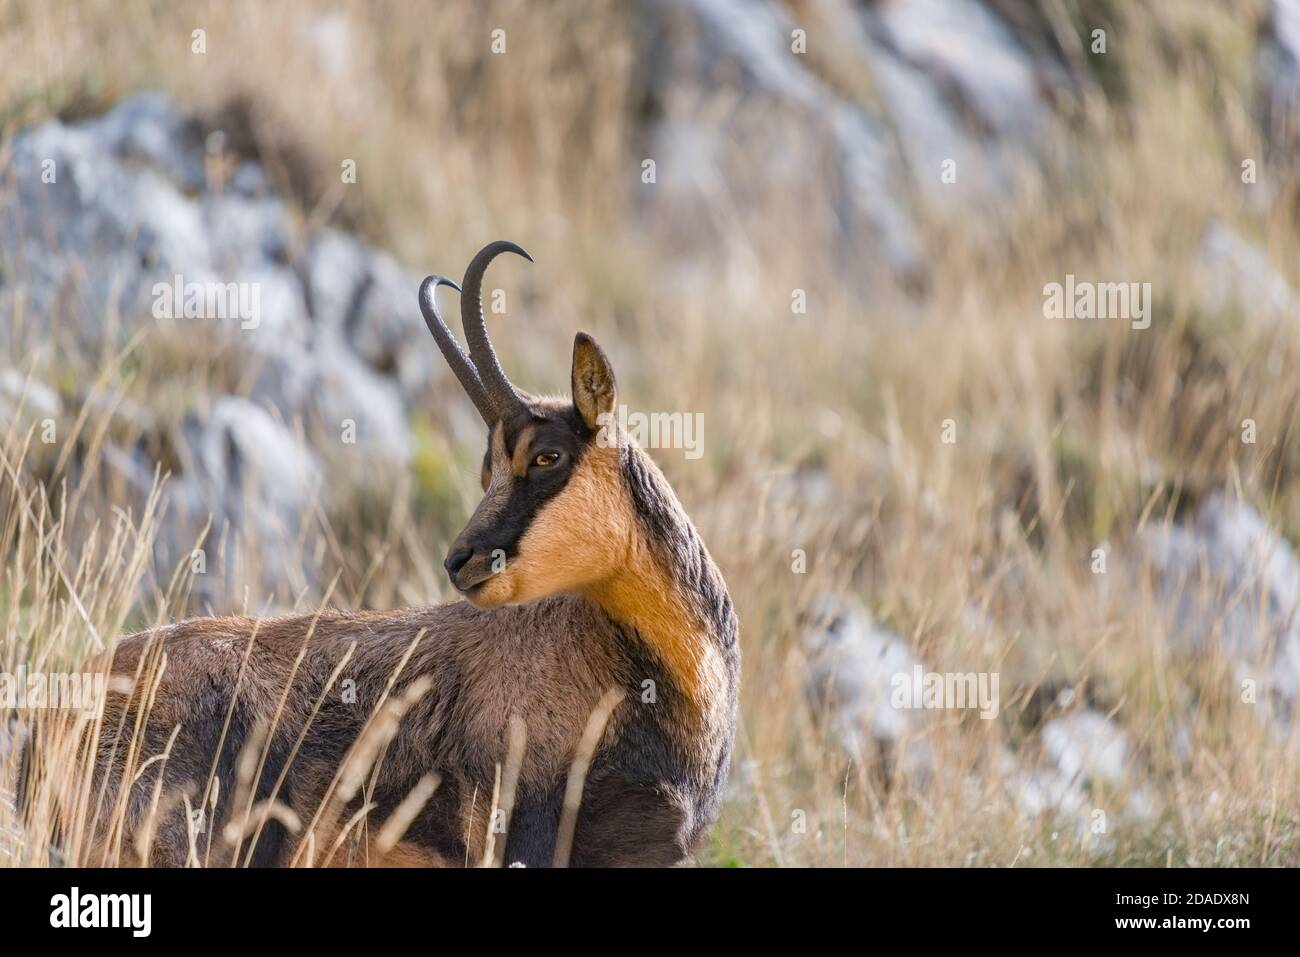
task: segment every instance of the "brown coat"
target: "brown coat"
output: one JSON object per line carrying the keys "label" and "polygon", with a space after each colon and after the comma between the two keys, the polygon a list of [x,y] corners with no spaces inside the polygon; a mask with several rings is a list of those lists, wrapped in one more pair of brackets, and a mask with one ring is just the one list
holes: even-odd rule
{"label": "brown coat", "polygon": [[[114,652],[111,671],[134,684],[129,711],[125,694],[111,695],[97,749],[98,780],[108,782],[95,825],[104,859],[130,863],[142,832],[152,840],[147,863],[182,866],[190,855],[210,863],[478,864],[487,844],[499,767],[506,764],[512,715],[527,729],[512,814],[498,817],[507,863],[551,864],[569,770],[590,715],[610,688],[623,693],[604,730],[583,792],[570,861],[575,864],[670,864],[683,860],[715,813],[733,737],[738,652],[735,619],[720,576],[657,468],[636,448],[597,452],[614,457],[631,506],[625,570],[586,594],[565,594],[483,609],[463,601],[424,609],[283,617],[194,619],[123,639]],[[333,813],[320,810],[335,775],[383,699],[397,702],[418,679],[430,684],[404,713],[375,766],[361,767],[366,783]],[[380,851],[373,838],[425,774],[439,783],[396,845]],[[120,827],[113,813],[125,768],[165,752],[177,726],[167,761],[152,764],[136,782]],[[181,794],[212,809],[192,850]],[[139,743],[132,747],[139,708],[151,685],[160,651],[167,657]],[[333,850],[339,827],[369,803],[367,820]],[[276,809],[253,839],[266,807]]]}

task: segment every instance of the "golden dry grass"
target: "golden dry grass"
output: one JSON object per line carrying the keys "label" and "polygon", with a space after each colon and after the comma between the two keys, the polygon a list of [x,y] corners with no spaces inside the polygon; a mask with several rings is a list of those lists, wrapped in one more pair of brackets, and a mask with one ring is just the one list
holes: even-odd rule
{"label": "golden dry grass", "polygon": [[[1101,595],[1088,556],[1100,542],[1120,551],[1138,530],[1218,487],[1247,498],[1293,539],[1300,526],[1295,464],[1298,328],[1200,308],[1196,240],[1212,216],[1259,240],[1300,286],[1294,183],[1266,210],[1253,209],[1239,176],[1240,158],[1262,155],[1248,111],[1250,42],[1258,9],[1176,2],[1109,14],[1123,25],[1112,68],[1125,79],[1122,103],[1092,95],[1057,148],[1072,172],[1008,198],[999,217],[973,224],[935,213],[921,226],[932,285],[919,302],[864,308],[840,283],[816,218],[771,195],[746,211],[706,291],[677,287],[663,239],[642,231],[629,205],[639,161],[627,96],[635,45],[614,5],[338,3],[78,4],[0,1],[0,131],[7,134],[52,115],[92,112],[137,89],[164,88],[202,112],[243,101],[274,175],[298,200],[303,224],[348,222],[416,268],[452,270],[489,238],[514,237],[538,256],[538,268],[518,272],[526,319],[495,333],[506,366],[523,387],[551,391],[565,382],[572,331],[589,329],[613,356],[624,398],[638,407],[704,411],[706,457],[657,456],[724,572],[742,620],[743,692],[732,791],[701,863],[751,865],[1300,864],[1300,771],[1295,750],[1237,703],[1226,662],[1174,657],[1160,606],[1136,581]],[[117,511],[113,491],[71,475],[66,458],[42,463],[29,435],[9,429],[0,464],[0,665],[69,666],[128,630],[188,612],[186,579],[150,584],[145,571],[155,515]],[[883,781],[845,763],[803,696],[799,616],[823,592],[855,594],[939,671],[1000,670],[1004,709],[998,721],[939,720],[926,735],[937,769],[928,779]],[[479,453],[428,433],[415,472],[386,506],[330,501],[303,521],[329,529],[333,604],[384,608],[448,597],[436,558],[474,503]],[[1154,815],[1133,821],[1118,813],[1126,794],[1096,787],[1091,803],[1112,813],[1107,841],[1079,837],[1073,821],[1023,816],[997,756],[1010,745],[1032,767],[1031,712],[1039,690],[1086,684],[1137,744],[1134,773],[1159,795]],[[37,374],[96,382],[99,392],[172,407],[229,374],[198,344],[144,338],[125,361],[48,359]],[[1069,273],[1152,280],[1157,314],[1152,328],[1042,320],[1042,286]],[[355,57],[328,75],[300,37],[314,10],[338,11],[352,27]],[[780,477],[815,465],[835,490],[826,501],[791,500]],[[19,863],[47,863],[46,844],[0,804],[0,829],[14,829]],[[40,341],[39,317],[0,316],[17,342]],[[74,428],[93,462],[103,417],[91,413]],[[360,182],[343,192],[332,186],[340,157],[356,159]],[[486,35],[497,24],[508,28],[510,54],[489,57]],[[790,315],[792,287],[813,290],[810,315]],[[208,54],[188,54],[190,30],[208,30]],[[1259,444],[1241,445],[1240,421],[1257,420]],[[808,551],[808,573],[791,574],[794,548]],[[940,442],[943,420],[955,420],[958,442]],[[250,591],[246,607],[258,611],[272,597]],[[1179,56],[1156,53],[1173,36]]]}

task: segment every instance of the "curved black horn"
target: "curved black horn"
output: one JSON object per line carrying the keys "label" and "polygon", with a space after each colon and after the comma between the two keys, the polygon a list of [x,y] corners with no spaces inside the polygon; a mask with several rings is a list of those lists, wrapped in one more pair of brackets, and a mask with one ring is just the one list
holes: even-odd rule
{"label": "curved black horn", "polygon": [[426,323],[448,364],[486,423],[490,426],[495,422],[495,413],[474,367],[441,316],[436,305],[435,294],[437,286],[442,285],[461,291],[460,285],[449,279],[438,275],[430,275],[422,283],[419,290],[419,304]]}
{"label": "curved black horn", "polygon": [[522,402],[500,366],[487,334],[481,299],[482,280],[488,264],[498,255],[504,252],[513,252],[532,262],[532,257],[521,247],[510,241],[496,241],[486,246],[475,255],[467,267],[462,283],[461,309],[462,320],[471,358],[488,399],[499,418],[521,406]]}

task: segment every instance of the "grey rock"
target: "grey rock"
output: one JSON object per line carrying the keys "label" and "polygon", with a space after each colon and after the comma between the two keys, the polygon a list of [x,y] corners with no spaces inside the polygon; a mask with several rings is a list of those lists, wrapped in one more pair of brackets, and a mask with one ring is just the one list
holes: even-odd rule
{"label": "grey rock", "polygon": [[327,229],[312,238],[308,243],[304,273],[312,317],[317,324],[334,331],[340,336],[344,335],[350,318],[356,311],[359,290],[367,281],[370,269],[368,253],[364,244],[355,238],[338,230]]}
{"label": "grey rock", "polygon": [[273,190],[272,184],[263,167],[259,164],[250,160],[245,160],[238,163],[229,181],[229,189],[236,194],[252,199],[262,198],[271,194]]}
{"label": "grey rock", "polygon": [[[656,40],[652,44],[643,86],[662,105],[662,114],[648,132],[649,155],[657,159],[658,183],[641,194],[651,211],[675,225],[675,233],[692,252],[715,248],[721,223],[730,222],[736,208],[744,208],[750,193],[810,193],[825,197],[849,237],[879,250],[888,267],[911,274],[919,268],[919,247],[910,213],[900,199],[900,185],[884,129],[817,78],[790,49],[792,22],[781,5],[737,0],[657,0],[647,6]],[[739,76],[724,92],[717,87],[719,62],[734,66]],[[860,267],[864,258],[859,247],[854,258]]]}
{"label": "grey rock", "polygon": [[1224,224],[1213,220],[1207,227],[1198,252],[1204,302],[1211,309],[1236,311],[1254,319],[1300,319],[1300,298],[1264,251]]}
{"label": "grey rock", "polygon": [[313,238],[307,249],[305,279],[313,319],[317,326],[331,330],[373,369],[395,377],[403,395],[408,401],[428,387],[440,368],[434,360],[437,351],[429,348],[428,333],[419,317],[416,295],[421,278],[402,268],[391,256],[370,249],[353,237],[336,230],[325,230]]}
{"label": "grey rock", "polygon": [[203,195],[198,209],[206,232],[212,239],[212,261],[222,273],[237,272],[250,267],[263,268],[267,265],[288,262],[291,239],[287,215],[283,202],[275,196],[249,196],[233,191]]}
{"label": "grey rock", "polygon": [[171,99],[164,94],[149,92],[125,99],[109,113],[85,123],[83,128],[105,152],[129,166],[144,165],[161,172],[180,190],[194,195],[205,188],[206,182],[199,126],[193,119],[178,111]]}
{"label": "grey rock", "polygon": [[[889,120],[914,181],[938,211],[960,214],[971,197],[1003,199],[1042,138],[1052,130],[1052,114],[1041,92],[1045,84],[1041,64],[1035,62],[998,18],[976,0],[905,0],[898,2],[867,5],[861,9],[868,39],[862,56],[875,77]],[[960,190],[940,179],[941,164],[950,158],[955,161]],[[1063,70],[1056,70],[1052,81],[1065,83]]]}
{"label": "grey rock", "polygon": [[818,601],[801,636],[806,662],[805,691],[813,711],[846,755],[864,766],[872,767],[886,754],[909,773],[923,777],[932,767],[932,754],[924,735],[929,723],[925,710],[896,708],[891,700],[895,675],[910,675],[919,660],[902,639],[877,625],[859,602],[833,594]]}
{"label": "grey rock", "polygon": [[928,76],[932,87],[944,94],[944,104],[949,112],[964,111],[994,136],[1028,140],[1043,131],[1049,120],[1048,106],[1042,99],[1034,63],[997,16],[976,0],[906,0],[866,6],[863,13],[871,19],[875,32],[900,64],[906,64]]}
{"label": "grey rock", "polygon": [[1081,821],[1087,806],[1087,797],[1079,783],[1051,764],[1031,769],[1024,769],[1010,751],[1000,752],[999,769],[1009,797],[1021,815],[1031,819],[1046,815],[1072,818]]}
{"label": "grey rock", "polygon": [[[11,188],[0,199],[0,309],[19,304],[51,325],[71,328],[88,354],[101,349],[110,314],[126,335],[144,327],[183,336],[188,323],[216,331],[247,371],[248,397],[216,397],[205,415],[192,417],[166,442],[180,450],[185,467],[166,489],[169,516],[157,547],[160,570],[186,557],[209,514],[216,529],[231,527],[244,536],[268,577],[276,578],[286,537],[311,505],[307,489],[321,484],[330,465],[331,489],[390,480],[411,455],[407,407],[428,388],[439,368],[415,303],[419,280],[389,256],[340,231],[324,230],[299,243],[292,217],[259,163],[241,159],[223,190],[206,181],[206,145],[199,124],[164,95],[144,94],[126,99],[104,116],[72,124],[51,121],[16,136],[0,179]],[[105,465],[143,499],[153,484],[154,467],[141,449],[157,446],[159,424],[146,414],[135,431],[152,439],[133,449],[106,442]],[[199,582],[200,597],[219,605],[232,595],[230,574],[213,574]],[[26,398],[27,410],[62,411],[58,396],[34,382]],[[185,315],[184,302],[196,286],[206,298],[203,318]],[[11,371],[0,382],[0,411],[20,394]],[[302,423],[305,445],[283,423]],[[293,572],[309,583],[310,568]]]}
{"label": "grey rock", "polygon": [[[231,344],[264,372],[253,398],[270,401],[285,419],[332,417],[339,407],[369,402],[367,409],[348,417],[368,419],[372,427],[360,430],[359,443],[373,435],[379,459],[403,463],[409,442],[405,414],[391,396],[408,401],[429,384],[435,367],[414,299],[419,278],[352,237],[331,230],[309,240],[301,269],[290,261],[294,242],[290,217],[257,163],[241,162],[230,190],[212,191],[204,181],[204,149],[196,123],[162,95],[147,94],[127,99],[103,117],[70,126],[54,120],[15,138],[12,157],[3,174],[15,184],[14,201],[0,204],[0,270],[8,286],[21,286],[29,308],[52,319],[73,318],[89,347],[98,347],[107,309],[115,308],[127,329],[143,323],[206,322],[230,337]],[[175,285],[237,290],[258,313],[191,318],[166,316]],[[340,381],[346,371],[364,367],[364,382],[354,387]],[[331,332],[354,356],[340,355],[333,343],[317,347]],[[46,159],[54,162],[55,183],[41,182]]]}
{"label": "grey rock", "polygon": [[1094,710],[1086,708],[1045,722],[1040,734],[1045,752],[1059,771],[1070,781],[1096,780],[1111,785],[1121,784],[1128,772],[1134,755],[1126,733],[1104,715]]}
{"label": "grey rock", "polygon": [[[436,349],[430,347],[432,341],[418,310],[416,292],[423,277],[407,271],[391,256],[381,251],[371,251],[369,266],[370,282],[359,313],[349,329],[348,341],[352,349],[373,368],[393,377],[408,400],[426,391],[430,383],[439,380],[446,367]],[[445,315],[458,308],[458,299],[452,294],[442,300],[442,309]]]}
{"label": "grey rock", "polygon": [[[657,182],[639,192],[651,222],[667,222],[690,264],[726,245],[727,230],[758,199],[778,194],[805,198],[813,215],[829,208],[840,231],[843,276],[859,279],[865,292],[886,277],[924,278],[915,221],[919,202],[944,215],[969,215],[972,204],[997,205],[1021,176],[1036,175],[1046,163],[1056,120],[1044,90],[1071,85],[1065,66],[1024,50],[1007,24],[977,0],[905,0],[868,4],[821,2],[814,18],[798,19],[799,7],[748,0],[651,0],[640,8],[651,29],[639,94],[656,105],[644,138],[657,166]],[[792,30],[806,27],[809,47],[846,49],[872,89],[850,89],[819,74],[815,57],[791,51]],[[956,159],[959,186],[941,182],[941,163]],[[692,281],[692,268],[684,267],[683,281]]]}
{"label": "grey rock", "polygon": [[[211,519],[212,529],[202,546],[212,562],[203,574],[195,576],[195,592],[200,599],[217,605],[230,603],[239,593],[239,581],[254,577],[269,595],[297,582],[310,581],[310,569],[291,567],[300,530],[321,490],[322,472],[312,451],[266,409],[243,397],[223,396],[214,399],[205,417],[194,417],[185,424],[178,447],[182,462],[181,473],[167,489],[168,513],[155,547],[161,568],[169,569],[188,559],[205,524]],[[215,546],[228,530],[236,533],[255,561],[241,568],[236,565],[236,548],[227,549],[223,567],[215,567]]]}
{"label": "grey rock", "polygon": [[1218,493],[1207,498],[1187,524],[1148,528],[1139,539],[1139,553],[1154,575],[1159,603],[1170,615],[1170,636],[1178,653],[1193,654],[1214,648],[1234,663],[1239,680],[1253,680],[1258,688],[1259,713],[1284,733],[1290,726],[1300,682],[1300,565],[1293,548],[1249,505]]}
{"label": "grey rock", "polygon": [[57,392],[38,380],[24,375],[17,370],[8,368],[0,368],[0,422],[4,428],[21,413],[29,420],[37,421],[47,418],[58,419],[63,413],[63,403]]}
{"label": "grey rock", "polygon": [[[224,396],[213,401],[206,424],[192,450],[204,478],[216,481],[228,496],[242,486],[255,484],[263,490],[255,497],[260,504],[297,518],[306,508],[319,487],[320,475],[313,456],[289,429],[256,404],[240,397]],[[225,502],[228,512],[235,503],[230,499]]]}
{"label": "grey rock", "polygon": [[1290,164],[1293,172],[1300,172],[1296,159],[1297,148],[1300,144],[1300,0],[1271,0],[1262,27],[1256,54],[1256,74],[1258,78],[1257,102],[1260,122],[1272,154],[1281,162]]}
{"label": "grey rock", "polygon": [[411,453],[411,439],[401,392],[396,382],[375,372],[342,343],[330,336],[316,344],[314,353],[316,374],[312,388],[312,416],[322,430],[321,435],[340,442],[345,420],[355,423],[356,446],[363,449],[369,469],[405,465]]}
{"label": "grey rock", "polygon": [[106,442],[101,449],[102,462],[101,466],[106,474],[118,476],[141,502],[146,499],[154,485],[155,471],[152,463],[139,450],[129,450],[111,442]]}
{"label": "grey rock", "polygon": [[[1072,821],[1077,837],[1094,839],[1094,847],[1103,848],[1110,844],[1092,832],[1094,810],[1109,810],[1129,820],[1148,820],[1159,806],[1145,770],[1127,733],[1111,719],[1096,710],[1085,707],[1063,713],[1045,722],[1037,736],[1043,758],[1035,766],[1025,767],[1018,756],[1008,751],[1000,752],[1000,770],[1010,798],[1023,816],[1030,818],[1046,816]],[[1093,787],[1099,787],[1107,804],[1099,809],[1094,803]]]}
{"label": "grey rock", "polygon": [[[105,312],[113,308],[126,317],[148,312],[146,262],[157,255],[160,241],[174,241],[173,259],[162,268],[175,268],[206,267],[205,241],[196,217],[186,216],[186,204],[170,182],[153,170],[130,171],[106,154],[89,132],[53,121],[14,139],[11,157],[0,178],[12,186],[12,199],[0,204],[0,267],[8,285],[21,286],[29,309],[53,322],[71,320],[84,338],[96,343]],[[142,209],[139,220],[129,212],[133,206]]]}

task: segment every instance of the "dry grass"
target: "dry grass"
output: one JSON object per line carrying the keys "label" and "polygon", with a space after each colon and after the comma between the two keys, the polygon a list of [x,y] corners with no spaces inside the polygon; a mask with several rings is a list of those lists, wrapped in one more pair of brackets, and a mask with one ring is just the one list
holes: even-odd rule
{"label": "dry grass", "polygon": [[[1300,263],[1293,188],[1264,212],[1250,206],[1238,163],[1262,152],[1245,110],[1252,17],[1216,4],[1161,4],[1159,15],[1123,14],[1113,64],[1127,97],[1081,103],[1077,134],[1056,145],[1072,172],[1009,198],[1000,216],[974,225],[937,213],[922,228],[933,284],[921,301],[864,310],[838,282],[814,212],[793,216],[780,197],[763,197],[744,213],[707,289],[677,288],[665,241],[639,227],[630,202],[640,162],[627,92],[635,48],[612,4],[515,4],[138,4],[86,2],[73,9],[26,0],[0,0],[0,133],[55,115],[96,111],[135,89],[161,87],[214,116],[238,101],[271,172],[299,201],[303,224],[349,222],[417,268],[452,270],[490,237],[515,237],[538,256],[539,268],[518,272],[524,322],[497,332],[506,366],[523,387],[549,391],[563,384],[572,331],[589,329],[613,356],[625,400],[639,408],[702,410],[707,423],[705,458],[692,463],[669,451],[658,456],[724,572],[742,619],[745,676],[732,793],[701,863],[750,865],[1300,864],[1300,772],[1296,752],[1236,703],[1225,663],[1174,658],[1159,606],[1136,580],[1100,592],[1088,556],[1103,541],[1119,552],[1144,521],[1160,522],[1215,487],[1245,496],[1288,533],[1300,530],[1294,437],[1300,396],[1297,327],[1201,310],[1194,247],[1206,220],[1217,216],[1263,242],[1276,263]],[[0,422],[0,665],[67,669],[128,630],[190,612],[187,575],[155,583],[146,569],[156,514],[122,512],[120,494],[71,462],[94,462],[105,417],[90,412],[51,458],[25,433]],[[827,590],[857,595],[937,671],[1001,671],[1004,711],[996,722],[942,719],[927,734],[937,772],[888,782],[845,764],[801,692],[800,614]],[[443,440],[434,419],[421,467],[383,509],[330,500],[305,520],[330,543],[322,557],[334,605],[385,607],[447,598],[435,558],[474,503],[477,450]],[[1032,765],[1032,717],[1043,688],[1085,685],[1138,744],[1132,778],[1150,782],[1159,809],[1142,821],[1122,818],[1123,793],[1094,789],[1092,803],[1112,814],[1107,841],[1080,837],[1074,821],[1025,818],[996,755],[1011,745]],[[198,394],[227,374],[200,346],[145,337],[122,363],[109,356],[89,366],[60,350],[39,353],[37,375],[95,382],[97,394],[175,406],[177,380]],[[1138,334],[1122,322],[1050,322],[1041,317],[1042,285],[1069,274],[1152,281],[1156,322]],[[314,6],[347,18],[355,56],[331,74],[300,40]],[[835,490],[826,502],[789,499],[779,476],[812,465],[824,469]],[[47,863],[46,844],[0,804],[0,847],[9,828],[21,863]],[[0,316],[13,342],[35,344],[50,335],[37,317]],[[317,593],[266,595],[250,584],[247,608],[319,603]],[[344,192],[332,187],[341,158],[356,159],[360,183]],[[508,28],[509,55],[490,57],[486,34],[497,24]],[[811,315],[790,316],[791,287],[810,289]],[[190,30],[208,30],[208,54],[188,54]],[[1258,421],[1258,445],[1238,442],[1243,417]],[[808,573],[791,573],[794,548],[808,551]],[[956,420],[957,443],[939,441],[943,420]],[[82,770],[68,768],[69,793],[87,785]]]}

